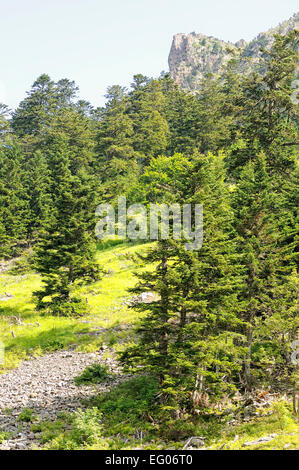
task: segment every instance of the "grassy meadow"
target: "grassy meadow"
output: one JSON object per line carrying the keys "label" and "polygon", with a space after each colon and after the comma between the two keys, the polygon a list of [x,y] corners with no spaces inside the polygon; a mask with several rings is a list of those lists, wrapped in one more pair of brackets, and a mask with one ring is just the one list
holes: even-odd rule
{"label": "grassy meadow", "polygon": [[[24,274],[13,274],[7,271],[0,275],[0,298],[9,293],[8,300],[0,301],[0,338],[5,344],[5,364],[0,367],[0,373],[17,366],[22,361],[54,350],[66,348],[71,346],[81,351],[91,352],[99,347],[103,341],[103,337],[96,337],[89,334],[96,327],[111,329],[119,324],[134,324],[138,314],[127,306],[125,300],[131,296],[128,292],[128,288],[133,287],[136,281],[134,274],[136,267],[135,262],[130,258],[147,247],[140,245],[121,244],[110,246],[108,243],[106,248],[98,250],[96,260],[104,270],[103,278],[95,283],[82,287],[78,291],[87,299],[91,312],[87,317],[73,318],[44,315],[35,310],[31,294],[40,287],[40,277],[31,271]],[[106,331],[104,341],[111,345],[118,342],[112,329],[110,333]]]}

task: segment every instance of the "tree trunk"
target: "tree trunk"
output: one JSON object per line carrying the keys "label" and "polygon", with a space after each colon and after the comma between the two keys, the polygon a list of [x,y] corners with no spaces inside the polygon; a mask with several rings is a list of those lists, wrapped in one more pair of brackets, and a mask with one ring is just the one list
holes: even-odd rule
{"label": "tree trunk", "polygon": [[295,415],[299,415],[299,395],[298,384],[296,380],[294,381],[293,392],[293,410]]}
{"label": "tree trunk", "polygon": [[252,347],[253,337],[253,328],[250,320],[250,325],[247,330],[247,345],[248,351],[244,364],[244,370],[245,388],[247,392],[251,391],[252,389],[252,385],[251,364]]}

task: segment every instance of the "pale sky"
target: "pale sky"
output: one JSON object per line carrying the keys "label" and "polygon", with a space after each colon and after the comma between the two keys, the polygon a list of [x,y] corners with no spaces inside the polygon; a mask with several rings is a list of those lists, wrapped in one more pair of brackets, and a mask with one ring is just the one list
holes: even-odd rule
{"label": "pale sky", "polygon": [[80,97],[89,101],[95,106],[102,105],[107,87],[116,84],[127,86],[131,83],[133,75],[139,73],[149,76],[158,76],[162,70],[168,71],[167,61],[173,35],[180,32],[187,33],[194,31],[234,42],[242,38],[249,40],[254,38],[258,33],[266,30],[289,18],[298,10],[298,0],[41,0],[0,0],[0,101],[14,108],[25,95],[36,78],[43,73],[49,74],[53,79],[68,78],[75,81],[80,88]]}

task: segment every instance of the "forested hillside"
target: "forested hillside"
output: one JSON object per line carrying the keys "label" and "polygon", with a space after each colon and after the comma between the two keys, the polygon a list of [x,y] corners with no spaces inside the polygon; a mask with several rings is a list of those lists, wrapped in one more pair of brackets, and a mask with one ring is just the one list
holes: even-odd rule
{"label": "forested hillside", "polygon": [[[62,350],[92,354],[100,360],[76,379],[77,384],[97,384],[96,395],[70,415],[38,417],[32,409],[18,410],[20,423],[39,437],[37,446],[57,449],[104,448],[181,448],[190,436],[202,436],[189,447],[235,448],[267,446],[298,448],[298,361],[294,360],[298,335],[298,217],[299,195],[298,179],[299,111],[294,81],[298,65],[298,30],[293,30],[282,36],[276,35],[271,49],[259,56],[259,70],[243,75],[234,59],[228,61],[221,76],[210,74],[203,77],[198,92],[191,93],[180,88],[167,73],[155,79],[135,74],[129,90],[115,84],[108,89],[106,107],[98,108],[77,98],[78,89],[75,83],[65,78],[54,82],[46,73],[38,77],[17,109],[10,111],[3,103],[0,109],[0,338],[4,342],[6,362],[0,368],[5,373],[27,359]],[[103,203],[117,204],[118,196],[125,196],[128,204],[199,204],[203,206],[203,246],[198,250],[186,251],[185,240],[169,238],[150,243],[140,240],[99,240],[95,237],[96,207]],[[10,423],[0,434],[4,446],[18,430]],[[6,408],[14,407],[0,395],[0,407]],[[271,433],[267,441],[255,440]]]}

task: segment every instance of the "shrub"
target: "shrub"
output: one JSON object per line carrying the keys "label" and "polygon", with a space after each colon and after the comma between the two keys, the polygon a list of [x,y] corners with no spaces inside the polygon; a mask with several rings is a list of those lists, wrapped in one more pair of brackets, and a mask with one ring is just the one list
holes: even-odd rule
{"label": "shrub", "polygon": [[9,439],[10,434],[6,432],[0,432],[0,444],[5,440]]}
{"label": "shrub", "polygon": [[9,274],[14,275],[23,275],[32,272],[32,259],[31,254],[27,253],[19,258],[18,260],[17,258],[9,271]]}
{"label": "shrub", "polygon": [[23,422],[32,422],[36,420],[37,418],[37,416],[34,410],[28,408],[24,408],[18,416],[18,421]]}
{"label": "shrub", "polygon": [[86,368],[80,376],[78,376],[74,379],[77,386],[78,385],[92,383],[99,383],[103,382],[112,377],[112,373],[109,373],[109,369],[108,366],[103,366],[100,364],[96,363]]}
{"label": "shrub", "polygon": [[71,430],[60,434],[51,441],[47,446],[48,449],[57,450],[74,450],[82,448],[89,449],[93,448],[106,449],[109,447],[109,441],[102,437],[102,423],[101,425],[102,413],[96,408],[90,408],[85,411],[80,409],[72,415],[71,424]]}
{"label": "shrub", "polygon": [[136,426],[142,423],[143,429],[145,429],[144,417],[155,412],[155,406],[156,396],[158,392],[158,383],[156,379],[148,376],[140,376],[120,384],[107,393],[102,394],[95,398],[95,403],[103,414],[108,425],[117,426],[122,422],[129,422],[128,427],[122,429],[122,433],[131,433],[131,431],[136,430]]}
{"label": "shrub", "polygon": [[62,302],[58,301],[51,302],[48,306],[48,312],[55,316],[74,317],[79,317],[87,315],[89,312],[89,307],[86,301],[79,297],[74,297],[66,301]]}

